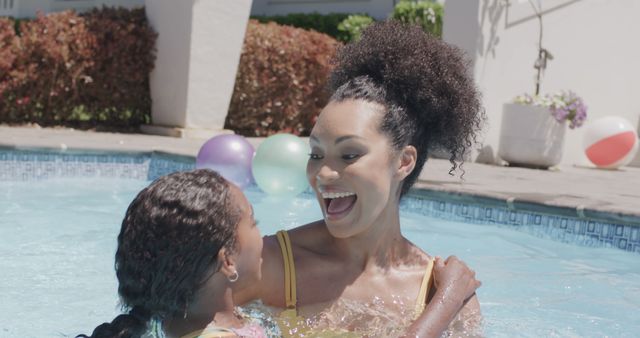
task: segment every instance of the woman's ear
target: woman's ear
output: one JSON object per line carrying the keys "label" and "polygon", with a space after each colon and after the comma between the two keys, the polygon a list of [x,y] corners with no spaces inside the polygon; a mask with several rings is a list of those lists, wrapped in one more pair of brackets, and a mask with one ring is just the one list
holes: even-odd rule
{"label": "woman's ear", "polygon": [[237,269],[234,255],[231,254],[226,248],[222,248],[218,253],[217,258],[217,262],[218,260],[220,266],[219,271],[223,274],[228,278],[232,276],[237,273]]}
{"label": "woman's ear", "polygon": [[401,151],[399,158],[399,165],[396,173],[401,181],[408,176],[414,169],[416,164],[417,156],[417,151],[415,147],[410,145],[404,147]]}

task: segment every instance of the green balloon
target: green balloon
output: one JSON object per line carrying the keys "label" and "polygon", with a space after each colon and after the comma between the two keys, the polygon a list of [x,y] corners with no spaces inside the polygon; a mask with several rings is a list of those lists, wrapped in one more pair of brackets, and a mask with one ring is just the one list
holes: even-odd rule
{"label": "green balloon", "polygon": [[306,174],[306,167],[308,159],[308,145],[303,139],[291,134],[276,134],[265,139],[258,147],[256,151],[252,166],[252,172],[257,185],[265,192],[271,195],[287,197],[292,197],[297,195],[306,189],[308,185]]}

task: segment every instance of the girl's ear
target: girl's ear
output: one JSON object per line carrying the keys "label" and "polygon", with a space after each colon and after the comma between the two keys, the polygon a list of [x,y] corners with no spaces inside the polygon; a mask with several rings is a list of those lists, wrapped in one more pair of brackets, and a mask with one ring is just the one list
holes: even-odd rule
{"label": "girl's ear", "polygon": [[408,176],[414,169],[416,164],[417,156],[417,151],[415,147],[411,145],[408,145],[403,148],[400,154],[399,159],[399,164],[396,173],[400,180],[402,180]]}
{"label": "girl's ear", "polygon": [[228,278],[237,273],[237,269],[235,259],[233,255],[225,248],[222,248],[218,253],[217,260],[220,266],[219,271],[224,274]]}

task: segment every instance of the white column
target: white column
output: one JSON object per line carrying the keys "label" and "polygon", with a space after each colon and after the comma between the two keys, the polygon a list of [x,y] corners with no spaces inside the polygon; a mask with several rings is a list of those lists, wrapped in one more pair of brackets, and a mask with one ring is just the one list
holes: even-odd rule
{"label": "white column", "polygon": [[152,125],[143,126],[143,131],[149,133],[182,137],[206,138],[223,131],[224,124],[232,94],[243,41],[251,7],[251,0],[145,0],[147,15],[151,25],[158,32],[157,47],[157,56],[154,69],[150,77],[152,104]]}

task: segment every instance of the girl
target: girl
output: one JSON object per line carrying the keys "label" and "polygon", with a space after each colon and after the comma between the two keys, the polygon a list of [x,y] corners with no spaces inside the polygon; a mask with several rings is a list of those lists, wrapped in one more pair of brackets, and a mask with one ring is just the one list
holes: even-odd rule
{"label": "girl", "polygon": [[[471,270],[454,257],[444,261],[432,257],[405,238],[400,231],[399,202],[418,178],[430,151],[437,149],[449,152],[453,171],[457,166],[457,161],[473,143],[484,117],[480,107],[478,94],[459,50],[425,33],[419,27],[389,21],[374,24],[364,31],[360,41],[345,46],[339,53],[330,79],[331,99],[319,116],[310,136],[311,150],[307,168],[308,180],[316,195],[324,216],[322,220],[265,238],[263,257],[262,282],[239,296],[240,303],[260,297],[265,304],[281,309],[280,323],[284,336],[333,336],[354,331],[371,336],[387,335],[370,328],[379,315],[336,316],[346,304],[366,304],[400,323],[408,324],[407,318],[420,318],[409,330],[410,334],[425,337],[439,337],[461,308],[479,314],[479,305],[474,293],[479,284]],[[342,331],[326,331],[326,327],[339,327]]]}
{"label": "girl", "polygon": [[247,322],[234,308],[233,301],[234,291],[260,282],[262,240],[254,219],[252,208],[242,192],[211,170],[195,170],[161,177],[139,193],[127,210],[119,235],[115,263],[121,301],[129,313],[119,316],[110,323],[104,323],[96,328],[90,337],[141,337],[151,328],[150,336],[171,338],[220,337],[266,337],[261,325]]}

